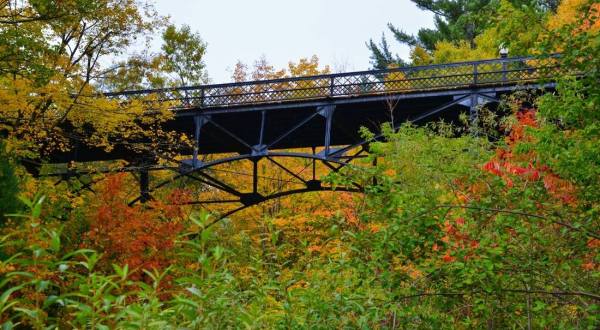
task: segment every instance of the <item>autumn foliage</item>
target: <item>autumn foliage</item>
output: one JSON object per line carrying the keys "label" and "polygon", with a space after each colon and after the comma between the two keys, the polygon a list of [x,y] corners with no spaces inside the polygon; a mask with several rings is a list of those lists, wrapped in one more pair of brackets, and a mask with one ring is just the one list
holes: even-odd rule
{"label": "autumn foliage", "polygon": [[507,147],[498,149],[494,158],[483,165],[483,170],[499,177],[501,177],[509,188],[513,187],[515,178],[523,182],[534,182],[541,181],[550,196],[568,205],[575,205],[576,201],[576,194],[575,187],[566,180],[562,179],[557,175],[546,165],[540,164],[534,151],[523,153],[515,153],[514,148],[520,143],[526,141],[531,141],[532,137],[526,133],[528,127],[533,128],[537,127],[535,109],[525,108],[515,114],[516,121],[510,128],[509,134],[506,139]]}
{"label": "autumn foliage", "polygon": [[136,278],[143,276],[142,270],[161,270],[169,266],[173,261],[172,251],[175,241],[185,226],[183,222],[188,215],[183,208],[176,204],[186,201],[186,192],[182,190],[175,190],[163,201],[154,201],[146,205],[137,204],[129,207],[126,191],[126,174],[116,174],[108,177],[102,184],[98,192],[96,206],[92,208],[89,214],[89,230],[85,235],[83,247],[93,248],[103,253],[105,264],[113,263],[126,264],[133,270]]}
{"label": "autumn foliage", "polygon": [[[0,223],[0,324],[3,329],[202,329],[206,328],[295,329],[599,329],[600,322],[600,81],[599,4],[590,0],[553,0],[447,1],[412,0],[437,15],[434,27],[412,36],[393,28],[394,35],[412,48],[410,64],[393,55],[382,40],[373,61],[392,60],[398,65],[425,64],[496,57],[500,46],[509,48],[509,56],[563,53],[552,60],[561,70],[551,90],[478,95],[502,100],[481,105],[476,121],[461,104],[444,109],[444,113],[466,111],[452,121],[363,128],[360,133],[371,142],[351,164],[332,171],[330,167],[304,159],[284,158],[280,168],[262,156],[221,164],[214,161],[223,155],[206,154],[204,172],[187,173],[172,165],[190,157],[171,146],[190,143],[189,135],[179,137],[159,127],[173,115],[166,104],[147,99],[119,100],[93,96],[97,91],[207,83],[203,58],[207,45],[190,27],[176,28],[152,10],[132,0],[0,1],[0,135],[5,161],[0,161],[0,200],[18,207],[1,206]],[[47,153],[78,145],[125,152],[142,150],[156,168],[150,174],[151,200],[145,203],[131,203],[139,194],[139,184],[130,173],[102,174],[125,165],[122,161],[42,165],[40,174],[66,169],[62,176],[33,177],[21,166],[23,157],[43,161]],[[237,82],[330,73],[315,55],[277,69],[263,57],[249,67],[239,62],[231,79]],[[270,199],[252,208],[231,199],[252,191],[265,197],[310,186],[318,180],[332,187],[361,186],[362,192],[318,191]],[[163,49],[156,55],[147,50],[129,57],[130,46],[153,32],[163,32]],[[269,92],[257,89],[251,84],[235,84],[229,92],[232,99],[244,93],[284,93],[292,85],[284,80],[274,81]],[[313,94],[288,92],[289,97],[319,96],[327,88],[312,81],[299,87],[317,91]],[[385,114],[414,109],[386,102]],[[403,76],[390,74],[379,77],[386,85]],[[220,219],[233,206],[241,211]],[[124,59],[105,67],[112,57]],[[254,169],[260,184],[253,188]]]}

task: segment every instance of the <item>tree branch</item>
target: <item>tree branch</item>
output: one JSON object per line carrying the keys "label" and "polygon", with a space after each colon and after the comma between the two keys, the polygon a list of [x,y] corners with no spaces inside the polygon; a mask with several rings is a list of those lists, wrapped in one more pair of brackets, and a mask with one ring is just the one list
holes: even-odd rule
{"label": "tree branch", "polygon": [[505,213],[540,219],[547,220],[559,225],[566,227],[574,231],[581,232],[593,238],[600,239],[600,234],[592,232],[584,228],[578,228],[570,224],[563,221],[552,220],[547,217],[535,214],[519,211],[503,209],[492,208],[478,207],[474,206],[462,205],[443,204],[438,206],[440,208],[457,208],[477,210],[490,212]]}

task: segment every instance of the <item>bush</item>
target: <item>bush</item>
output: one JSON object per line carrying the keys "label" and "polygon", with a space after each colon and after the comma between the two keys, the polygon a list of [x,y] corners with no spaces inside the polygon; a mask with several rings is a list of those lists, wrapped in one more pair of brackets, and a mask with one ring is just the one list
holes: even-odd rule
{"label": "bush", "polygon": [[14,161],[7,150],[4,142],[0,141],[0,226],[5,224],[6,218],[5,214],[16,213],[22,206],[22,205],[18,198],[19,190],[19,180],[15,174],[15,165]]}

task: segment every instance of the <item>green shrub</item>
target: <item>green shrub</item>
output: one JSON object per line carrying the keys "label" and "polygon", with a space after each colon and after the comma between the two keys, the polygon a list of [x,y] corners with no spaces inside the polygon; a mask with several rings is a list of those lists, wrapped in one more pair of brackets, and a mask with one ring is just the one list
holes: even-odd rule
{"label": "green shrub", "polygon": [[8,151],[7,153],[5,144],[0,140],[0,227],[6,222],[6,214],[17,212],[21,207],[22,205],[18,198],[19,190],[19,180],[15,173],[15,164]]}

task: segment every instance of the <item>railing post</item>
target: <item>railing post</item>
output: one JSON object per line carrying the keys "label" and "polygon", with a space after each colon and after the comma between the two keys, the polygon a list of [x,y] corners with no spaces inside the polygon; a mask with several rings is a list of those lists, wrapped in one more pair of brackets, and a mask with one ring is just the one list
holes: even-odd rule
{"label": "railing post", "polygon": [[201,95],[200,96],[200,107],[203,108],[205,103],[204,101],[205,95],[205,88],[206,87],[202,86],[200,88]]}
{"label": "railing post", "polygon": [[502,59],[502,81],[505,82],[507,81],[507,61],[504,59]]}
{"label": "railing post", "polygon": [[329,96],[332,97],[334,96],[334,86],[335,78],[333,75],[330,79],[330,85],[329,92]]}
{"label": "railing post", "polygon": [[477,85],[478,83],[478,63],[474,63],[473,66],[473,85]]}

